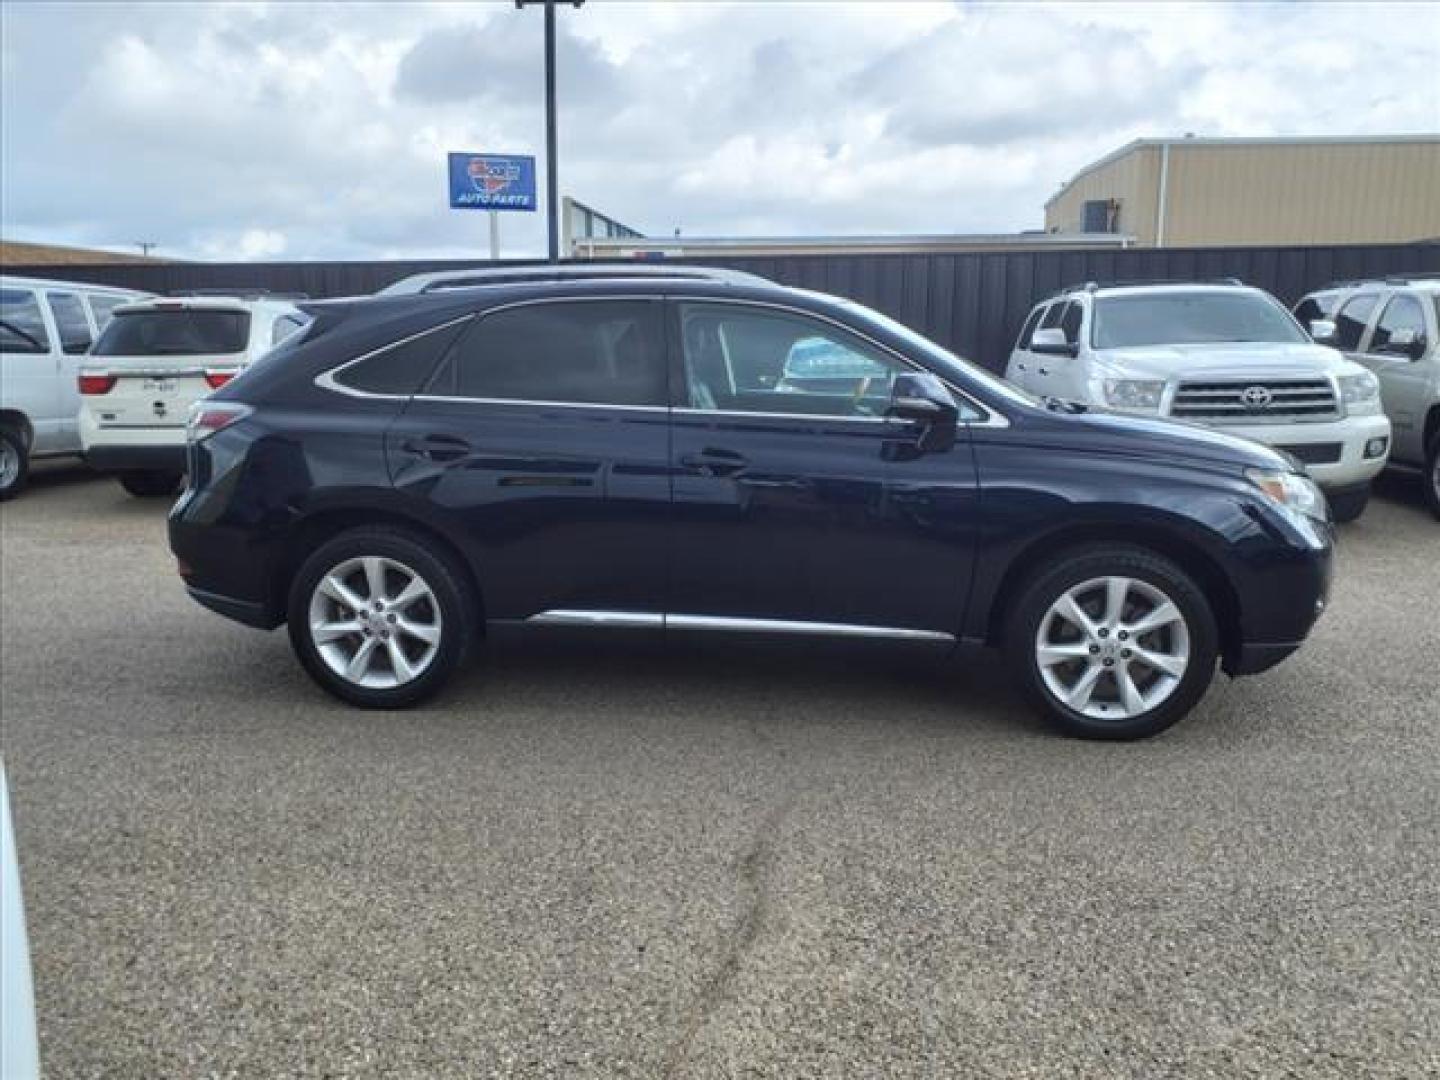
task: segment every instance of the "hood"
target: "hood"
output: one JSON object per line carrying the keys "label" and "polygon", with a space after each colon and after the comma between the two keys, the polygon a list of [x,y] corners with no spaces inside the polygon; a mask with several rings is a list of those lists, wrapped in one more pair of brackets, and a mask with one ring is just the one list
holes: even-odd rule
{"label": "hood", "polygon": [[1220,377],[1232,375],[1238,378],[1295,377],[1352,373],[1356,366],[1335,349],[1312,343],[1221,342],[1180,345],[1163,345],[1116,348],[1098,351],[1094,354],[1100,374],[1107,377],[1151,378],[1164,380]]}

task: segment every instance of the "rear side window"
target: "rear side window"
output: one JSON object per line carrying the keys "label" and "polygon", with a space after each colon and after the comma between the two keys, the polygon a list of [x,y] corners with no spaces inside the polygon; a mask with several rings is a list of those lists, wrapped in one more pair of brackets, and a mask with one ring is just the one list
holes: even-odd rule
{"label": "rear side window", "polygon": [[94,348],[94,356],[157,356],[231,354],[245,351],[249,338],[251,315],[248,311],[192,309],[152,310],[117,313],[103,331]]}
{"label": "rear side window", "polygon": [[1352,351],[1358,348],[1363,332],[1376,305],[1377,299],[1376,294],[1365,294],[1353,298],[1341,308],[1335,319],[1337,327],[1335,346],[1341,350]]}
{"label": "rear side window", "polygon": [[1016,348],[1023,350],[1029,348],[1034,331],[1045,309],[1043,305],[1035,308],[1030,314],[1022,327]]}
{"label": "rear side window", "polygon": [[1381,351],[1388,346],[1392,335],[1398,330],[1411,330],[1417,340],[1422,341],[1426,338],[1426,328],[1423,308],[1416,297],[1406,295],[1396,295],[1389,302],[1378,320],[1370,346],[1370,351]]}
{"label": "rear side window", "polygon": [[105,294],[87,294],[87,299],[89,303],[96,327],[102,331],[111,319],[114,308],[124,303],[131,302],[131,298]]}
{"label": "rear side window", "polygon": [[68,355],[84,354],[90,347],[92,342],[90,326],[79,296],[71,293],[49,293],[47,298],[60,340],[62,351]]}
{"label": "rear side window", "polygon": [[668,395],[659,302],[607,300],[533,304],[487,314],[465,335],[431,389],[432,393],[468,398],[627,406],[664,406]]}
{"label": "rear side window", "polygon": [[45,353],[49,351],[49,339],[37,297],[30,289],[0,289],[0,350],[9,353]]}
{"label": "rear side window", "polygon": [[417,392],[467,324],[468,320],[462,320],[433,328],[399,341],[336,371],[331,378],[341,386],[371,394],[409,396]]}

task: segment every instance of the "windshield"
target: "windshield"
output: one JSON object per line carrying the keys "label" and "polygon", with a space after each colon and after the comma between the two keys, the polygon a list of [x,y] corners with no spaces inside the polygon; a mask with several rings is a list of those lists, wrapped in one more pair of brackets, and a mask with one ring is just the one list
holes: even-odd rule
{"label": "windshield", "polygon": [[1199,291],[1191,293],[1173,292],[1100,297],[1095,300],[1092,339],[1093,348],[1102,349],[1135,346],[1241,342],[1304,343],[1307,339],[1290,316],[1276,303],[1258,293],[1246,291]]}
{"label": "windshield", "polygon": [[95,356],[164,356],[238,353],[245,350],[249,339],[250,317],[249,312],[232,310],[176,309],[116,313],[106,326],[92,351]]}
{"label": "windshield", "polygon": [[988,391],[1015,403],[1037,406],[1039,399],[955,354],[896,320],[857,302],[846,299],[837,300],[848,311],[875,327],[885,330],[901,338],[928,358],[943,377],[954,374],[956,381],[968,380],[980,384]]}

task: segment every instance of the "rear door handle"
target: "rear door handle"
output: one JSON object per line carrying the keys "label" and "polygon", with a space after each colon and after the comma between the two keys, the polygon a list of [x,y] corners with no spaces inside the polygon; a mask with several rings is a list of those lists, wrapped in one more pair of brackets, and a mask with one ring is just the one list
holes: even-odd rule
{"label": "rear door handle", "polygon": [[1050,371],[1046,368],[1042,367],[1038,369],[1038,373],[1042,375],[1048,375]]}
{"label": "rear door handle", "polygon": [[742,455],[733,451],[714,448],[707,448],[696,453],[684,455],[680,458],[680,463],[688,469],[692,469],[705,476],[717,477],[734,475],[744,470],[748,465],[748,460]]}
{"label": "rear door handle", "polygon": [[437,462],[449,462],[459,460],[469,455],[472,451],[471,445],[465,440],[458,437],[445,435],[428,435],[421,438],[406,439],[401,446],[407,452]]}

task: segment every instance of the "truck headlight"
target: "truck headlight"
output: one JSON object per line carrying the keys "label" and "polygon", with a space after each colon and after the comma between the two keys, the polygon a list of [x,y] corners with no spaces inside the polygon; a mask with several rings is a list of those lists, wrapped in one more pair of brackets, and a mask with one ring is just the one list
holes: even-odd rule
{"label": "truck headlight", "polygon": [[1357,374],[1339,376],[1338,380],[1343,402],[1348,405],[1363,404],[1378,400],[1379,382],[1376,376],[1367,370]]}
{"label": "truck headlight", "polygon": [[1157,412],[1160,407],[1165,385],[1163,380],[1106,379],[1103,383],[1104,400],[1110,407],[1136,411]]}
{"label": "truck headlight", "polygon": [[1292,515],[1324,523],[1328,521],[1328,505],[1318,486],[1306,476],[1286,471],[1253,468],[1246,470],[1246,477],[1273,502]]}

